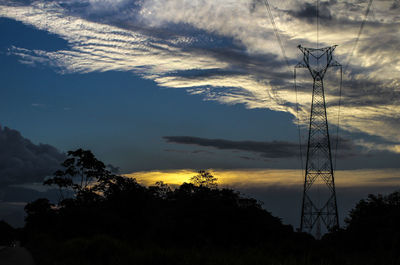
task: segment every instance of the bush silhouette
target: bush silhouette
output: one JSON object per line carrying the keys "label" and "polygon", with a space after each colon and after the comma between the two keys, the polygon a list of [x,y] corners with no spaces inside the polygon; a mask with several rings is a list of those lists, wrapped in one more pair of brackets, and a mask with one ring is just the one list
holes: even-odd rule
{"label": "bush silhouette", "polygon": [[385,196],[381,195],[374,195],[370,194],[366,200],[361,200],[351,212],[348,219],[346,219],[347,227],[347,232],[352,236],[353,240],[357,240],[364,249],[384,249],[388,250],[393,249],[400,250],[400,193],[398,191]]}

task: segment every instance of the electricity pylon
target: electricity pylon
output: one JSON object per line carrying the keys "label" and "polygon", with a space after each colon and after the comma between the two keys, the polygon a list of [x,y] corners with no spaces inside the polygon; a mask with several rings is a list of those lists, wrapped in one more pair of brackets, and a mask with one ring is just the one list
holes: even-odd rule
{"label": "electricity pylon", "polygon": [[298,47],[303,54],[303,60],[294,68],[307,68],[313,79],[313,87],[310,118],[309,123],[308,141],[303,195],[301,217],[300,231],[307,232],[315,235],[318,240],[321,236],[321,222],[327,231],[334,227],[338,227],[339,223],[333,169],[331,148],[328,125],[323,79],[328,68],[333,66],[342,67],[339,63],[334,60],[332,55],[336,46],[321,48],[306,48],[299,45]]}

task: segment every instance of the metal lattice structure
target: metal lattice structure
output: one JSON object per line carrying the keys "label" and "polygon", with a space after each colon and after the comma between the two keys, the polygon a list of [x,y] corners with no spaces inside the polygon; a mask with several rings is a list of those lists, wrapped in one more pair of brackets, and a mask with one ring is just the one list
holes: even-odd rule
{"label": "metal lattice structure", "polygon": [[321,238],[321,225],[324,225],[324,229],[329,230],[340,225],[339,224],[335,186],[334,181],[334,171],[332,162],[331,143],[330,141],[323,79],[328,68],[334,66],[341,67],[341,65],[333,59],[333,52],[337,46],[321,48],[306,48],[299,45],[298,47],[303,54],[303,60],[294,68],[307,68],[313,79],[313,86],[307,150],[305,172],[305,176],[302,205],[300,231],[314,234],[316,238]]}

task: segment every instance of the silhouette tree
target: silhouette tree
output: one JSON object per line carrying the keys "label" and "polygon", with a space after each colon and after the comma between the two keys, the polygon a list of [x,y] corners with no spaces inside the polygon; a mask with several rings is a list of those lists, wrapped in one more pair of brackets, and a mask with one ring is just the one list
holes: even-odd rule
{"label": "silhouette tree", "polygon": [[116,176],[106,169],[105,164],[97,159],[90,150],[77,149],[77,150],[68,152],[68,158],[61,164],[65,169],[56,171],[54,177],[44,181],[44,185],[56,185],[59,190],[61,201],[66,197],[64,195],[66,191],[70,190],[74,191],[76,196],[90,198],[94,199],[98,193],[104,192],[110,184],[114,181]]}
{"label": "silhouette tree", "polygon": [[385,196],[379,194],[375,195],[370,194],[366,200],[362,200],[357,204],[355,208],[351,210],[349,217],[345,220],[347,224],[347,230],[353,238],[360,242],[360,245],[367,249],[373,248],[396,249],[400,248],[400,191],[395,192]]}
{"label": "silhouette tree", "polygon": [[25,219],[26,223],[25,228],[30,229],[36,230],[44,232],[51,228],[54,224],[55,217],[56,215],[53,209],[54,205],[50,203],[49,199],[41,198],[27,204],[24,209],[27,214]]}
{"label": "silhouette tree", "polygon": [[149,186],[149,191],[154,197],[162,199],[167,199],[170,194],[172,191],[170,186],[162,181],[159,181],[154,184],[155,185]]}
{"label": "silhouette tree", "polygon": [[217,180],[219,180],[210,173],[210,172],[202,170],[200,170],[196,176],[191,177],[190,182],[191,183],[196,186],[201,187],[206,187],[212,189],[214,189],[218,187]]}
{"label": "silhouette tree", "polygon": [[64,176],[64,171],[63,173],[60,169],[54,173],[55,175],[54,177],[49,179],[45,180],[43,184],[51,186],[54,185],[58,187],[59,201],[60,202],[65,199],[68,193],[68,191],[72,189],[73,183],[72,178],[68,178]]}
{"label": "silhouette tree", "polygon": [[[95,264],[91,261],[84,262],[87,258],[87,246],[99,256],[94,257],[97,263],[115,264],[220,264],[211,257],[209,261],[197,259],[207,253],[220,256],[221,264],[278,264],[277,260],[284,256],[280,251],[296,245],[300,258],[304,256],[303,242],[309,242],[311,238],[304,239],[295,236],[292,227],[282,224],[281,220],[262,208],[260,202],[231,189],[218,188],[217,178],[209,172],[201,170],[186,183],[173,188],[162,182],[158,182],[149,187],[140,185],[135,179],[112,174],[106,168],[90,151],[80,149],[68,152],[68,158],[64,161],[62,170],[57,171],[53,178],[46,180],[45,184],[56,186],[62,191],[70,190],[75,192],[75,196],[63,199],[55,206],[46,199],[38,199],[24,207],[27,213],[25,231],[32,250],[39,264]],[[266,253],[264,262],[254,260],[249,262],[247,254],[253,252]],[[233,259],[221,262],[230,258],[241,249],[245,250],[243,262],[237,262]],[[115,256],[127,255],[128,262],[122,263],[115,262]],[[109,243],[116,247],[116,255],[108,253]],[[155,253],[161,257],[151,262],[144,261]],[[98,250],[94,242],[103,244],[104,251]],[[119,250],[121,242],[125,242],[128,249]],[[271,260],[270,255],[278,255],[276,260]],[[170,255],[171,261],[165,260],[166,255]],[[188,253],[185,258],[181,253]]]}

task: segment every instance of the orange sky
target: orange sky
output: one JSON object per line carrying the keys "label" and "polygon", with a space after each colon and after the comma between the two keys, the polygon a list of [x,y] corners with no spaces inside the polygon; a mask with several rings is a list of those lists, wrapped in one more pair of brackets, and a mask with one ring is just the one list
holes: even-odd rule
{"label": "orange sky", "polygon": [[[304,180],[301,170],[277,169],[242,169],[232,170],[210,169],[214,176],[218,178],[218,182],[221,186],[236,187],[290,186],[301,186]],[[336,187],[383,186],[387,186],[400,187],[400,171],[395,169],[384,169],[382,170],[348,170],[336,171],[335,176]],[[178,170],[171,170],[149,171],[136,172],[124,175],[131,177],[135,177],[139,183],[146,185],[151,185],[158,181],[174,185],[178,185],[188,181],[192,176],[196,175],[196,171],[188,169],[182,169]]]}

